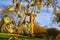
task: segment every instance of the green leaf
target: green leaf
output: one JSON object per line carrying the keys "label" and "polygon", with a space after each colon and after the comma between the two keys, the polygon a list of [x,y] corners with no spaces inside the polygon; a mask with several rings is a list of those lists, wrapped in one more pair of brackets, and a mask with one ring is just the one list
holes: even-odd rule
{"label": "green leaf", "polygon": [[38,10],[37,12],[36,10],[36,14],[39,14]]}
{"label": "green leaf", "polygon": [[0,33],[0,38],[10,38],[12,36],[8,33]]}

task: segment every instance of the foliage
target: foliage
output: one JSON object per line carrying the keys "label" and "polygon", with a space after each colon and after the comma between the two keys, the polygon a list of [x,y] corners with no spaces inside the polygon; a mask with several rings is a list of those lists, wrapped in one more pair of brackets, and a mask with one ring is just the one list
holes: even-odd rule
{"label": "foliage", "polygon": [[47,31],[44,27],[40,26],[36,23],[34,25],[34,35],[37,37],[43,38],[46,37],[47,33]]}
{"label": "foliage", "polygon": [[48,27],[47,32],[48,37],[53,39],[57,37],[56,36],[60,33],[59,30],[58,30],[55,28],[49,28]]}
{"label": "foliage", "polygon": [[[50,36],[50,37],[53,36],[53,37],[56,37],[56,35],[60,32],[56,29],[54,28],[47,29],[47,30],[43,27],[38,25],[37,23],[35,23],[35,18],[36,18],[38,11],[40,11],[44,7],[44,4],[46,4],[46,7],[49,8],[50,4],[51,4],[54,10],[54,12],[56,16],[56,19],[57,21],[60,22],[60,14],[59,13],[58,14],[56,9],[56,2],[55,2],[56,0],[47,0],[46,3],[45,2],[44,0],[31,0],[30,2],[29,0],[23,0],[20,2],[18,0],[12,0],[13,5],[12,6],[8,6],[8,7],[2,10],[3,13],[2,13],[2,16],[3,16],[2,21],[0,25],[0,29],[6,29],[4,31],[6,30],[7,32],[9,32],[9,33],[15,33],[21,35],[21,34],[25,34],[25,35],[28,34],[30,32],[31,35],[34,35],[35,37],[46,38],[47,35]],[[27,2],[29,4],[25,6],[21,5],[21,2]],[[29,16],[29,21],[31,21],[28,23],[26,19]],[[10,18],[11,15],[13,15],[14,17],[13,19],[11,19],[12,17]],[[29,10],[31,6],[32,8],[31,10]],[[13,28],[13,25],[14,25],[15,29]],[[12,21],[15,21],[15,22],[12,22]],[[36,10],[38,10],[37,12]],[[31,11],[30,13],[29,11]],[[16,15],[14,16],[14,14]],[[6,18],[5,16],[7,16]],[[18,25],[20,26],[18,27]],[[12,25],[11,22],[12,22]],[[20,23],[17,23],[20,22]],[[25,25],[28,24],[28,25]],[[16,3],[14,4],[14,3]],[[35,9],[37,9],[35,10]],[[13,13],[15,13],[13,14]],[[13,20],[11,21],[11,20]],[[23,20],[21,21],[21,20]],[[13,23],[15,23],[13,24]],[[10,16],[9,16],[10,15]],[[17,20],[16,20],[17,19]],[[18,21],[19,20],[19,21]],[[27,28],[26,28],[27,27]],[[6,36],[6,35],[5,35]],[[28,39],[27,40],[28,40]]]}
{"label": "foliage", "polygon": [[57,13],[56,16],[56,21],[59,22],[60,22],[60,13]]}
{"label": "foliage", "polygon": [[0,38],[7,38],[11,37],[11,34],[9,33],[5,34],[7,33],[0,33]]}
{"label": "foliage", "polygon": [[56,40],[60,40],[60,35],[59,33],[56,37]]}

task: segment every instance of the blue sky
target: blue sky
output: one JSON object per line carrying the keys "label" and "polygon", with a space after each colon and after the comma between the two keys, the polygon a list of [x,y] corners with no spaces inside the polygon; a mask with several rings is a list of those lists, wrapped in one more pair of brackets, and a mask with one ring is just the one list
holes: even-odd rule
{"label": "blue sky", "polygon": [[[48,12],[47,13],[47,8],[46,7],[42,7],[44,8],[42,9],[40,14],[38,14],[38,15],[36,19],[36,20],[39,24],[43,26],[48,25],[52,22],[51,21],[50,19],[53,12],[53,8],[51,7],[50,6],[48,10],[50,11]],[[9,0],[0,0],[0,7],[5,6],[11,5],[13,3]],[[21,4],[24,4],[22,5],[28,4],[26,2]],[[58,6],[59,5],[60,7],[60,0],[58,0],[59,2]],[[53,14],[52,18],[54,16]]]}

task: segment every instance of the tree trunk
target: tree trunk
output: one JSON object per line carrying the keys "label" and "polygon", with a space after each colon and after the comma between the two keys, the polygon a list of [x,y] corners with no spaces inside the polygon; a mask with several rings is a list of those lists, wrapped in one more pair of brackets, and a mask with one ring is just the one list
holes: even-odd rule
{"label": "tree trunk", "polygon": [[34,26],[33,15],[31,12],[30,17],[30,21],[31,25],[30,23],[31,29],[30,28],[31,31],[30,32],[32,36],[34,36],[33,32],[34,34],[33,30]]}

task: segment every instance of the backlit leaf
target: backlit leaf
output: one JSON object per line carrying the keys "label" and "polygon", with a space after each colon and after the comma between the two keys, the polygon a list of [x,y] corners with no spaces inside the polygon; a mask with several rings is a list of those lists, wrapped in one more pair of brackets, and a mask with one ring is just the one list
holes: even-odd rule
{"label": "backlit leaf", "polygon": [[18,14],[19,19],[20,18],[23,18],[24,17],[22,13]]}
{"label": "backlit leaf", "polygon": [[9,23],[10,22],[10,18],[9,17],[5,17],[4,20],[5,23]]}

